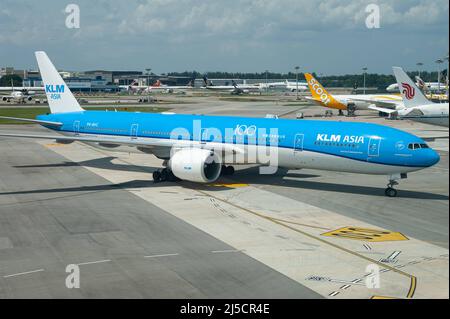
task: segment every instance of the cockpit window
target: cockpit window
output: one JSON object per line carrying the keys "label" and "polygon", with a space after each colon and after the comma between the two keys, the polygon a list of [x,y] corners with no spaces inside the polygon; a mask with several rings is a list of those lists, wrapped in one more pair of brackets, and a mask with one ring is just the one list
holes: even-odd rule
{"label": "cockpit window", "polygon": [[412,143],[408,145],[408,148],[412,150],[423,149],[427,149],[430,147],[426,144],[424,143],[418,144],[420,143]]}

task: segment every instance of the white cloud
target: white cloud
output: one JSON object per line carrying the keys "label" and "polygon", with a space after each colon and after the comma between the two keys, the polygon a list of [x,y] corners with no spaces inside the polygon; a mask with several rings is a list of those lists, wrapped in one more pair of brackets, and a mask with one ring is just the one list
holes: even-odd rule
{"label": "white cloud", "polygon": [[[142,61],[150,56],[164,60],[170,56],[170,61],[166,64],[176,66],[175,62],[199,59],[198,65],[212,65],[219,60],[223,62],[217,68],[228,65],[245,66],[260,63],[266,63],[262,68],[279,67],[288,60],[301,56],[313,61],[326,60],[332,46],[334,60],[349,59],[347,47],[355,44],[353,39],[358,38],[358,48],[364,50],[371,48],[392,55],[393,44],[388,41],[395,36],[395,45],[412,52],[418,49],[410,42],[421,43],[433,40],[440,48],[449,46],[441,38],[448,38],[448,0],[317,0],[226,0],[142,0],[138,1],[104,0],[95,1],[83,0],[74,0],[81,8],[81,30],[69,30],[64,27],[65,14],[63,9],[67,3],[44,0],[1,0],[0,17],[0,45],[33,50],[37,45],[41,48],[55,48],[59,51],[66,50],[68,58],[81,60],[81,55],[76,55],[74,48],[84,51],[82,56],[105,62],[104,56],[113,57],[118,64],[122,55],[124,63],[147,63]],[[368,31],[365,26],[366,13],[364,8],[371,3],[379,4],[381,8],[381,29]],[[0,58],[12,59],[14,55],[0,52]],[[185,52],[189,52],[193,57],[187,57]],[[126,58],[132,52],[133,59]]]}

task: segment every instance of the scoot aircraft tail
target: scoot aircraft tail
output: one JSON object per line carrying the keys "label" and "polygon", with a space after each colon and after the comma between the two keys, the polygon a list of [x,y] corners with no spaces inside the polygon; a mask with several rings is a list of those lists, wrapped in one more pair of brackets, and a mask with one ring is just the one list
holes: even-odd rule
{"label": "scoot aircraft tail", "polygon": [[422,105],[432,104],[432,102],[428,100],[422,92],[411,79],[403,70],[402,68],[398,67],[392,67],[402,96],[405,107],[408,108],[414,107]]}
{"label": "scoot aircraft tail", "polygon": [[312,95],[312,100],[316,102],[325,107],[333,108],[336,109],[345,110],[348,108],[344,104],[336,100],[332,95],[328,93],[322,85],[315,79],[313,75],[309,73],[305,73],[305,77]]}
{"label": "scoot aircraft tail", "polygon": [[78,102],[44,51],[37,51],[35,54],[40,72],[44,85],[47,98],[51,113],[60,113],[79,112],[84,111],[80,106]]}

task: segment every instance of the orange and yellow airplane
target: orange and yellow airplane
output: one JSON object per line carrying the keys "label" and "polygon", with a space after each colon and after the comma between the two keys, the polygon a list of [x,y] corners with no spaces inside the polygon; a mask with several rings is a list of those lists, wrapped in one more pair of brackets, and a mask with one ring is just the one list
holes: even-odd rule
{"label": "orange and yellow airplane", "polygon": [[401,102],[402,100],[401,96],[394,94],[375,94],[363,95],[359,94],[351,95],[333,95],[327,92],[327,90],[316,80],[312,74],[306,72],[305,77],[312,95],[313,96],[304,98],[324,107],[341,110],[349,110],[351,107],[355,110],[363,110],[370,109],[369,106],[373,106],[379,103],[398,101]]}

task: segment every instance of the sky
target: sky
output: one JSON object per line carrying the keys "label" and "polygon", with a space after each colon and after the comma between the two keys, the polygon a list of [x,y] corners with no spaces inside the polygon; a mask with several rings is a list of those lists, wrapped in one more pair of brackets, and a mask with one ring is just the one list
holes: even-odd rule
{"label": "sky", "polygon": [[[0,67],[12,66],[18,69],[37,69],[33,51],[45,50],[58,69],[79,71],[96,69],[117,70],[143,70],[150,67],[154,73],[191,70],[202,72],[215,71],[242,72],[286,72],[293,71],[295,66],[300,66],[300,71],[329,75],[351,74],[360,73],[363,67],[368,67],[368,72],[390,74],[392,65],[401,66],[408,70],[417,70],[416,62],[424,62],[424,70],[436,70],[436,59],[448,56],[449,20],[449,0],[207,0],[99,0],[95,1],[81,0],[62,1],[58,0],[0,0]],[[80,28],[67,28],[66,23],[69,14],[64,11],[69,4],[76,4],[80,11]],[[367,28],[366,20],[373,11],[365,12],[369,4],[375,4],[379,10],[379,28]]]}

